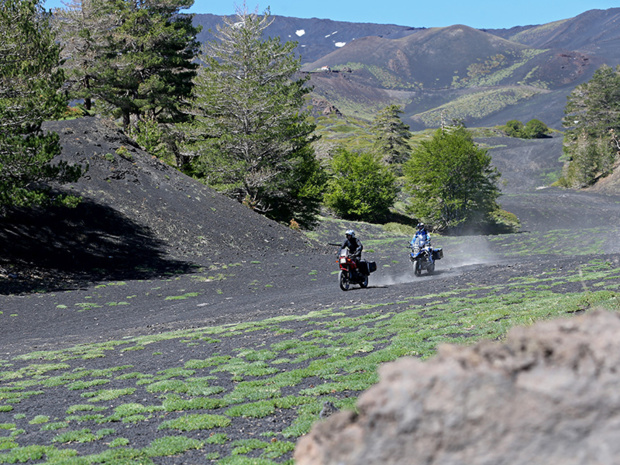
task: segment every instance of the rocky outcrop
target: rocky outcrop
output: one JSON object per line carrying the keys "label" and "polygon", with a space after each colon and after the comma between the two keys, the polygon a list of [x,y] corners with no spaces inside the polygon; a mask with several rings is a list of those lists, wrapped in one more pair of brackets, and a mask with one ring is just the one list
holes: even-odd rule
{"label": "rocky outcrop", "polygon": [[312,101],[312,106],[316,109],[315,113],[320,113],[321,115],[326,116],[333,114],[338,115],[336,116],[341,116],[342,114],[337,108],[326,100],[325,99],[313,98]]}
{"label": "rocky outcrop", "polygon": [[385,365],[380,373],[381,381],[362,395],[358,403],[358,413],[339,412],[315,425],[310,434],[300,439],[295,452],[296,465],[449,464],[614,464],[620,455],[620,360],[620,315],[596,311],[582,316],[539,323],[533,326],[512,329],[504,343],[483,342],[471,347],[441,346],[435,359],[425,362],[414,359],[404,359]]}

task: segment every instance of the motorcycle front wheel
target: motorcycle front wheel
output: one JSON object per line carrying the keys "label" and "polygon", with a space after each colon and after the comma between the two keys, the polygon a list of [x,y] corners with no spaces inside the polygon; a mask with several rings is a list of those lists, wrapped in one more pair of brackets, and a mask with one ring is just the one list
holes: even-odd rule
{"label": "motorcycle front wheel", "polygon": [[341,290],[345,291],[349,290],[350,284],[349,275],[348,277],[348,272],[344,271],[340,271],[339,276],[339,285],[341,289]]}
{"label": "motorcycle front wheel", "polygon": [[414,259],[412,265],[415,276],[421,276],[421,267],[420,260],[418,259]]}

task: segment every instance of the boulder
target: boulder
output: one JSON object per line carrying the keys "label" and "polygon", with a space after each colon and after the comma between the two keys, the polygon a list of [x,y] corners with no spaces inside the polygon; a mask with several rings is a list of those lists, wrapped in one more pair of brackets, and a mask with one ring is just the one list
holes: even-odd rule
{"label": "boulder", "polygon": [[380,371],[380,382],[361,395],[358,401],[358,413],[341,411],[316,424],[309,434],[299,439],[294,456],[297,465],[304,465],[477,464],[615,464],[620,456],[620,320],[618,314],[597,310],[577,317],[540,322],[532,326],[513,328],[502,343],[487,341],[468,347],[450,345],[440,346],[437,356],[427,361],[409,358],[386,364]]}

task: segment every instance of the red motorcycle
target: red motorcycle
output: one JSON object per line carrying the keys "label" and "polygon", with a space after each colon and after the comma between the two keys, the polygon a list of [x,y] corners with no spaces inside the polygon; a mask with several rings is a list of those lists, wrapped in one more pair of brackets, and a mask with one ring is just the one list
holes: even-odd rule
{"label": "red motorcycle", "polygon": [[340,267],[339,278],[339,283],[340,287],[343,291],[347,291],[353,283],[365,288],[368,286],[368,280],[370,273],[376,270],[376,263],[363,260],[356,261],[351,257],[349,255],[348,249],[344,248],[340,250],[337,261]]}

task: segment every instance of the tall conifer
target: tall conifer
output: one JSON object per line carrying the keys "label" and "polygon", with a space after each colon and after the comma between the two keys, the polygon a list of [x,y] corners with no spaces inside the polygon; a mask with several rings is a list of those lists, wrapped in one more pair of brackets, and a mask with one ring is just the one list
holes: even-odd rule
{"label": "tall conifer", "polygon": [[[66,101],[58,91],[64,81],[63,72],[59,68],[59,49],[49,23],[49,16],[42,7],[39,0],[3,0],[0,4],[0,208],[48,203],[50,199],[45,188],[45,183],[49,181],[70,181],[79,178],[80,169],[61,164],[50,165],[52,158],[60,152],[57,134],[41,131],[42,123],[46,120],[57,118],[66,107]],[[56,201],[68,200],[73,197],[55,197]]]}
{"label": "tall conifer", "polygon": [[208,184],[256,210],[276,220],[287,222],[294,219],[299,224],[308,226],[313,223],[319,208],[324,175],[311,146],[315,126],[301,110],[309,90],[305,85],[307,79],[295,79],[295,73],[300,69],[300,60],[294,56],[295,43],[289,42],[282,44],[278,38],[264,38],[263,33],[271,22],[268,11],[263,17],[240,9],[236,17],[224,18],[224,24],[217,28],[216,39],[205,46],[201,59],[204,64],[196,80],[195,97],[195,123],[186,128],[190,142],[186,148],[193,157],[191,167],[193,174]]}

